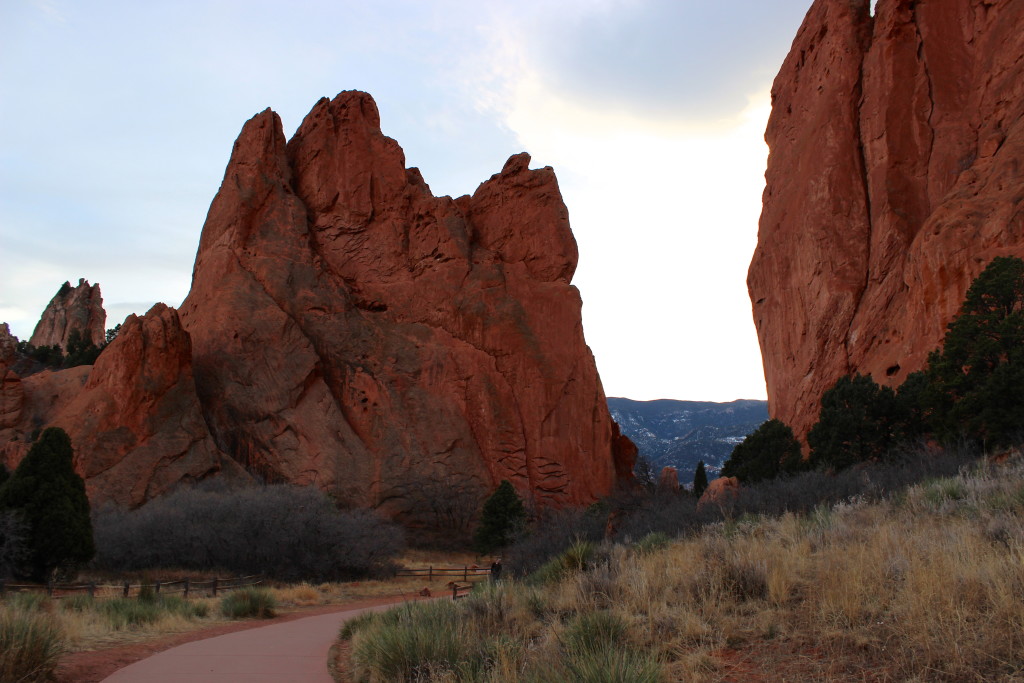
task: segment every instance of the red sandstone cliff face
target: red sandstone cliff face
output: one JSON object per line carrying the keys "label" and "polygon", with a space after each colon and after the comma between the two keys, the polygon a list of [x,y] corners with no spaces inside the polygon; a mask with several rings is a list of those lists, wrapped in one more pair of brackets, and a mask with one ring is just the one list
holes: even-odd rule
{"label": "red sandstone cliff face", "polygon": [[879,0],[874,18],[868,14],[868,0],[817,0],[809,11],[772,89],[773,109],[766,134],[770,150],[758,246],[749,270],[748,285],[764,361],[771,413],[803,437],[817,418],[821,394],[843,374],[870,373],[876,381],[895,387],[926,363],[927,353],[938,346],[972,279],[997,255],[1024,255],[1024,2]]}
{"label": "red sandstone cliff face", "polygon": [[105,327],[106,315],[103,305],[99,284],[91,285],[81,278],[77,287],[72,287],[69,282],[65,282],[46,308],[30,339],[30,344],[37,347],[59,345],[66,351],[71,332],[76,329],[96,346],[102,346],[105,341]]}
{"label": "red sandstone cliff face", "polygon": [[68,432],[76,453],[76,469],[83,477],[93,503],[108,501],[134,507],[182,482],[198,480],[216,474],[247,477],[241,467],[217,449],[203,419],[192,375],[190,342],[174,309],[158,303],[144,317],[128,316],[115,340],[104,350],[94,366],[82,366],[56,372],[46,371],[23,378],[25,400],[18,415],[17,430],[21,438],[6,444],[6,455],[13,465],[30,447],[24,436],[40,426],[59,426]]}
{"label": "red sandstone cliff face", "polygon": [[24,402],[24,394],[20,376],[10,368],[16,358],[16,351],[17,339],[11,334],[7,323],[1,323],[0,328],[0,445],[9,441],[16,435],[16,427]]}
{"label": "red sandstone cliff face", "polygon": [[617,438],[593,359],[582,335],[580,294],[570,283],[578,255],[552,169],[528,170],[529,156],[517,155],[470,197],[434,197],[416,169],[406,169],[401,147],[381,133],[375,102],[365,93],[349,92],[319,101],[287,144],[277,115],[267,109],[244,126],[203,230],[190,293],[181,308],[182,321],[191,336],[196,384],[206,419],[220,449],[258,476],[319,485],[358,505],[374,505],[398,516],[412,511],[426,482],[443,479],[453,495],[483,495],[505,478],[543,504],[587,503],[611,491],[618,472],[628,477],[634,453]]}

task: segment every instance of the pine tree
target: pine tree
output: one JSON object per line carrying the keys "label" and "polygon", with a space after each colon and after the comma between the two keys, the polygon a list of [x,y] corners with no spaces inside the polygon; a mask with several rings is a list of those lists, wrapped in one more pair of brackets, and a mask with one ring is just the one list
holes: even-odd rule
{"label": "pine tree", "polygon": [[27,557],[25,575],[38,581],[48,580],[56,570],[70,570],[92,558],[94,549],[89,503],[85,491],[84,482],[73,469],[73,452],[69,437],[61,428],[47,428],[41,435],[7,481],[0,488],[0,511],[16,511],[27,527]]}
{"label": "pine tree", "polygon": [[772,419],[763,423],[740,443],[735,446],[729,458],[723,465],[722,476],[734,476],[746,484],[776,477],[781,473],[798,471],[803,468],[801,448],[790,427],[778,419]]}
{"label": "pine tree", "polygon": [[701,459],[698,463],[693,482],[693,494],[696,496],[701,496],[708,486],[708,481],[704,463]]}
{"label": "pine tree", "polygon": [[1014,257],[996,257],[972,283],[957,317],[948,325],[942,348],[930,354],[926,374],[928,386],[920,394],[933,429],[938,437],[953,440],[963,435],[989,446],[1003,446],[1018,440],[1024,435],[1024,394],[1020,391],[1024,382],[1024,261]]}
{"label": "pine tree", "polygon": [[810,430],[807,437],[811,450],[811,464],[841,469],[863,461],[882,457],[904,437],[904,427],[907,422],[904,407],[891,388],[880,386],[869,376],[858,374],[852,377],[842,377],[822,396],[819,420]]}
{"label": "pine tree", "polygon": [[486,554],[508,545],[525,520],[526,515],[522,500],[508,480],[502,480],[499,486],[484,504],[479,525],[474,538],[474,547],[480,554]]}

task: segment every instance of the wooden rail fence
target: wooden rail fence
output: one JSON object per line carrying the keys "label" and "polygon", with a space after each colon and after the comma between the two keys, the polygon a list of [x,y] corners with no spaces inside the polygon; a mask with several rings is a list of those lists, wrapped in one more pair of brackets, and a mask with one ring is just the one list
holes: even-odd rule
{"label": "wooden rail fence", "polygon": [[192,593],[204,593],[216,597],[218,593],[261,584],[265,579],[260,575],[246,576],[200,580],[188,578],[169,581],[156,580],[152,583],[133,583],[126,581],[115,584],[100,584],[93,582],[77,584],[11,584],[0,580],[0,597],[9,592],[45,592],[49,597],[60,598],[79,593],[85,593],[92,597],[99,591],[112,595],[124,597],[138,596],[146,587],[152,589],[155,594],[182,594],[186,598]]}
{"label": "wooden rail fence", "polygon": [[454,579],[446,585],[452,590],[452,600],[463,598],[470,594],[475,583],[486,578],[490,578],[492,574],[491,568],[465,565],[461,567],[436,567],[430,566],[426,568],[401,568],[396,572],[396,576],[403,577],[422,577],[431,582],[434,578],[461,577],[461,581]]}
{"label": "wooden rail fence", "polygon": [[417,577],[425,577],[429,580],[433,580],[436,577],[454,577],[461,576],[463,583],[472,579],[478,580],[484,577],[489,577],[491,573],[491,569],[487,567],[469,566],[467,565],[461,568],[455,567],[446,568],[440,567],[414,568],[401,568],[396,572],[396,576]]}

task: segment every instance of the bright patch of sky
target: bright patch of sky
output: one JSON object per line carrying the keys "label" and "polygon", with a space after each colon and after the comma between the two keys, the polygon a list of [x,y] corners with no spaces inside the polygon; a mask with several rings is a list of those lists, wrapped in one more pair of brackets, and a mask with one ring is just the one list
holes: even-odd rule
{"label": "bright patch of sky", "polygon": [[609,396],[728,400],[765,397],[762,367],[745,287],[746,269],[754,249],[767,150],[763,139],[772,82],[810,1],[584,0],[494,2],[386,0],[376,2],[231,0],[169,2],[6,0],[0,6],[0,317],[24,340],[62,281],[85,278],[102,286],[110,326],[160,300],[177,306],[187,293],[202,224],[243,121],[269,106],[281,115],[289,135],[318,99],[348,89],[367,90],[378,102],[384,132],[403,145],[409,166],[418,166],[436,194],[464,195],[500,168],[511,153],[530,152],[535,166],[551,165],[558,175],[581,255],[575,281],[584,299],[584,329]]}

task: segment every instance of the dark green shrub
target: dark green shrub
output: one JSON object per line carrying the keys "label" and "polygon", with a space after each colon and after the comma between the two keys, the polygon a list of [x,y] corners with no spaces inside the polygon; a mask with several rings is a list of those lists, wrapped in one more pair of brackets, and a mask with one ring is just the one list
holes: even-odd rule
{"label": "dark green shrub", "polygon": [[800,445],[789,426],[777,419],[772,419],[765,422],[735,447],[730,457],[723,465],[722,476],[736,476],[744,485],[776,477],[782,472],[793,472],[802,468],[802,457]]}
{"label": "dark green shrub", "polygon": [[474,547],[480,554],[486,554],[508,545],[522,528],[525,521],[526,515],[522,500],[508,481],[503,480],[495,492],[484,503],[480,523],[474,538]]}
{"label": "dark green shrub", "polygon": [[869,376],[859,374],[852,377],[842,377],[822,397],[819,420],[808,433],[808,443],[811,448],[811,461],[813,465],[841,469],[860,462],[883,457],[905,437],[906,418],[903,408],[892,389],[880,386]]}
{"label": "dark green shrub", "polygon": [[49,428],[44,431],[6,483],[0,489],[0,510],[13,510],[19,513],[27,528],[27,557],[24,569],[20,573],[39,581],[46,581],[57,571],[69,571],[94,557],[94,548],[89,503],[85,493],[84,483],[73,467],[73,451],[67,434],[61,428]]}
{"label": "dark green shrub", "polygon": [[273,595],[269,590],[255,587],[250,587],[233,591],[221,600],[220,609],[223,615],[231,619],[250,618],[271,618],[275,616],[276,601]]}

